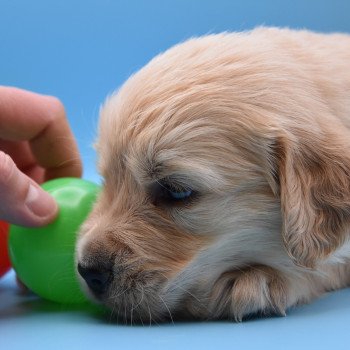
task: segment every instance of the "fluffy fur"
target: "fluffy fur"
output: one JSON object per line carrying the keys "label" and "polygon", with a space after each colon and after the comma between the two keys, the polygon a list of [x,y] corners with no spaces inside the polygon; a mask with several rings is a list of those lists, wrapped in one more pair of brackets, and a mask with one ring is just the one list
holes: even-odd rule
{"label": "fluffy fur", "polygon": [[[77,261],[83,267],[111,272],[107,290],[99,296],[93,295],[82,278],[82,284],[90,296],[108,306],[116,316],[126,321],[150,322],[173,318],[215,319],[226,318],[239,320],[253,313],[284,314],[289,307],[309,301],[327,291],[347,286],[350,278],[350,37],[342,34],[325,35],[284,29],[259,28],[250,32],[213,35],[193,39],[172,48],[155,58],[125,83],[120,90],[108,98],[102,109],[97,149],[99,154],[99,169],[104,179],[103,190],[90,216],[82,227],[77,247]],[[157,193],[165,178],[172,187],[191,189],[196,195],[189,200],[173,202],[158,200]]]}

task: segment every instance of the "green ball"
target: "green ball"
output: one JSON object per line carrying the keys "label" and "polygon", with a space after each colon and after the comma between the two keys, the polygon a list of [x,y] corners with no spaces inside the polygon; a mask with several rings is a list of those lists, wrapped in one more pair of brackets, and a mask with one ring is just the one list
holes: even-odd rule
{"label": "green ball", "polygon": [[10,257],[14,268],[19,277],[28,288],[43,298],[60,303],[83,303],[88,301],[79,286],[74,259],[75,245],[79,228],[91,210],[100,188],[95,184],[85,180],[74,178],[60,178],[43,183],[42,187],[54,197],[59,207],[59,213],[54,222],[44,227],[36,228],[27,228],[14,225],[10,226],[9,247]]}

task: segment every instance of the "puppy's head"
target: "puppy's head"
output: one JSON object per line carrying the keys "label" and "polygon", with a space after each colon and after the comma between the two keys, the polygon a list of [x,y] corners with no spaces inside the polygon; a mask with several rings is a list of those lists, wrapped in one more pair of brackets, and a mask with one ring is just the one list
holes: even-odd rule
{"label": "puppy's head", "polygon": [[188,41],[157,57],[127,81],[120,91],[109,98],[102,109],[98,143],[99,169],[104,179],[103,190],[90,216],[82,227],[77,249],[78,270],[87,293],[112,309],[114,314],[126,319],[144,320],[165,318],[175,313],[206,317],[213,315],[211,290],[222,274],[229,270],[256,263],[279,267],[297,264],[311,267],[319,259],[325,257],[343,241],[344,217],[348,212],[349,194],[339,188],[347,185],[348,165],[341,156],[344,139],[338,134],[325,134],[327,126],[318,121],[316,113],[324,111],[322,103],[310,96],[318,93],[311,86],[305,94],[304,76],[300,69],[276,53],[272,55],[267,43],[262,47],[254,36],[220,35]]}

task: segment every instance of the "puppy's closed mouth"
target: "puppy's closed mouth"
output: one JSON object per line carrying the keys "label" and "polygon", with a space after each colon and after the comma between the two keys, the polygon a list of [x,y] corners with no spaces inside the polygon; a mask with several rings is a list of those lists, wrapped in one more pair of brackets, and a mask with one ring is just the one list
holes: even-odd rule
{"label": "puppy's closed mouth", "polygon": [[109,270],[83,267],[78,263],[78,271],[86,286],[86,290],[91,299],[100,304],[107,306],[111,311],[111,318],[125,323],[148,323],[163,321],[167,319],[167,314],[163,315],[163,310],[165,306],[159,293],[166,280],[160,273],[150,271],[146,271],[134,263],[133,266],[130,266]]}

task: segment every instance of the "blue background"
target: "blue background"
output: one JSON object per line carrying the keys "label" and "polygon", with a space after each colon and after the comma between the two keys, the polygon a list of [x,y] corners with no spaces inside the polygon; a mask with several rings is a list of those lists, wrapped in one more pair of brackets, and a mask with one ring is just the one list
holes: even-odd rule
{"label": "blue background", "polygon": [[[248,0],[234,1],[216,0],[210,1],[180,0],[138,1],[86,0],[54,1],[0,0],[0,84],[15,86],[57,96],[64,102],[71,125],[78,140],[84,163],[86,178],[98,181],[95,166],[95,155],[91,146],[95,137],[99,107],[106,95],[119,86],[132,73],[141,67],[155,55],[176,43],[190,37],[223,31],[237,31],[249,29],[259,25],[287,26],[294,28],[306,28],[319,31],[337,31],[350,32],[350,0],[309,0],[279,1]],[[166,325],[158,327],[130,327],[110,325],[83,310],[69,310],[17,295],[12,273],[0,280],[0,345],[1,349],[80,348],[112,347],[126,349],[141,346],[145,348],[237,348],[241,349],[276,348],[349,349],[350,305],[350,290],[332,293],[310,305],[291,311],[287,317],[256,320],[240,324],[232,324],[227,322]]]}

